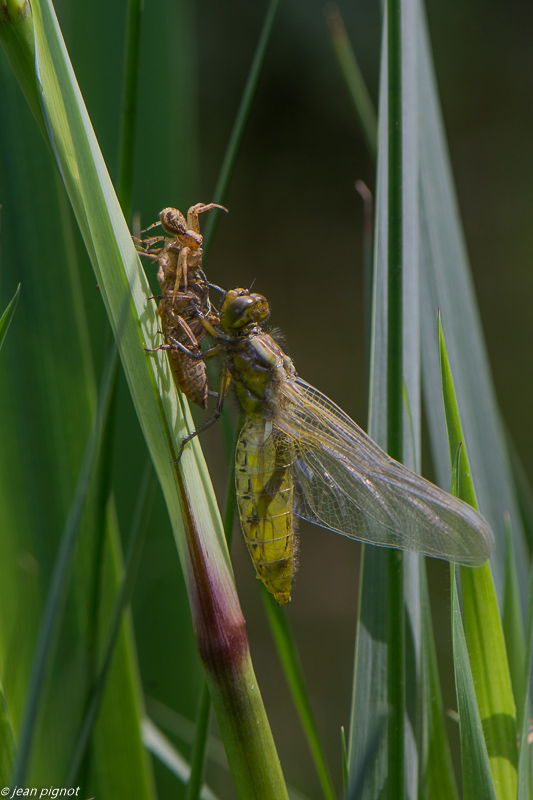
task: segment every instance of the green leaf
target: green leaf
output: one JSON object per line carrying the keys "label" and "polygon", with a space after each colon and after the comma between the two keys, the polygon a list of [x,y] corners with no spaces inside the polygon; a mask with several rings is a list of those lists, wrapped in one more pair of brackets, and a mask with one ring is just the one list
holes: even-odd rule
{"label": "green leaf", "polygon": [[482,797],[486,800],[496,800],[497,797],[491,772],[482,724],[476,700],[476,695],[464,633],[455,578],[455,569],[452,569],[451,576],[452,606],[452,634],[453,640],[456,686],[461,736],[461,759],[463,767],[463,788],[464,800],[477,800]]}
{"label": "green leaf", "polygon": [[[465,635],[468,650],[480,717],[482,721],[493,778],[500,798],[512,798],[516,797],[517,781],[516,712],[511,683],[504,637],[490,564],[486,563],[479,569],[461,567],[461,583],[463,603]],[[466,445],[459,446],[464,440],[442,326],[439,318],[439,345],[444,405],[451,462],[459,454],[458,496],[476,508],[476,499]],[[470,768],[463,760],[463,771]],[[457,658],[456,654],[455,663],[457,671]]]}
{"label": "green leaf", "polygon": [[510,519],[508,519],[504,596],[502,622],[513,692],[518,715],[518,730],[522,728],[523,721],[521,716],[524,706],[527,686],[526,659],[526,649],[524,633],[524,624],[521,609],[512,534],[510,528]]}

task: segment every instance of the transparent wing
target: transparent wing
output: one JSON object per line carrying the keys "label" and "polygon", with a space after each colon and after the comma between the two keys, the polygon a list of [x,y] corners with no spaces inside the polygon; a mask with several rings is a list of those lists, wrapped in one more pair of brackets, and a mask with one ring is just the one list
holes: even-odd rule
{"label": "transparent wing", "polygon": [[481,564],[489,557],[494,546],[494,536],[488,523],[475,509],[439,488],[392,459],[378,446],[340,409],[317,390],[297,377],[278,384],[280,407],[273,424],[293,441],[294,459],[292,466],[295,488],[295,513],[303,518],[352,538],[379,545],[395,547],[464,564]]}

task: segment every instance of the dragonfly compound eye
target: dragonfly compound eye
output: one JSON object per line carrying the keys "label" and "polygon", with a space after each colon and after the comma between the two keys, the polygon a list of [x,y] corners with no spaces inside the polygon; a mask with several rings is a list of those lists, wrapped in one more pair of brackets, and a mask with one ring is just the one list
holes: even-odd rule
{"label": "dragonfly compound eye", "polygon": [[261,295],[257,294],[245,294],[235,296],[235,292],[229,292],[223,305],[221,315],[223,319],[224,327],[231,329],[237,329],[245,326],[250,322],[259,322],[265,320],[269,315],[269,308],[267,300]]}

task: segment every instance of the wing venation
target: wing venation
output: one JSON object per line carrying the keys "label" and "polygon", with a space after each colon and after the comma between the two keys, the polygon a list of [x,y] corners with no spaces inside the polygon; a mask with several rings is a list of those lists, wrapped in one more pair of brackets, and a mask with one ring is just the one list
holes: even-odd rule
{"label": "wing venation", "polygon": [[312,386],[299,379],[284,381],[279,387],[281,406],[272,424],[292,441],[293,455],[292,469],[295,485],[295,513],[301,517],[350,537],[375,544],[396,547],[465,564],[481,564],[489,557],[494,545],[493,533],[485,519],[473,508],[439,488],[392,459],[380,448],[339,408]]}

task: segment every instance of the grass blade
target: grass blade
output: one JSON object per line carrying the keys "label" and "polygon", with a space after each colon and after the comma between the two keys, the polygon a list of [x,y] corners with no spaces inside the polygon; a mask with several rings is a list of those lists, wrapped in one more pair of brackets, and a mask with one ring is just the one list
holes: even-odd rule
{"label": "grass blade", "polygon": [[461,737],[461,757],[463,768],[463,786],[464,800],[476,800],[480,797],[493,800],[497,797],[491,773],[486,745],[475,693],[474,684],[464,633],[455,578],[455,569],[452,569],[451,576],[452,600],[452,629],[456,685]]}
{"label": "grass blade", "polygon": [[369,152],[375,159],[377,155],[376,149],[377,143],[377,122],[375,110],[354,52],[348,37],[339,8],[333,3],[329,3],[325,8],[326,19],[329,29],[332,44],[341,73],[343,77],[360,125]]}
{"label": "grass blade", "polygon": [[[469,655],[477,702],[485,736],[492,774],[499,798],[514,798],[517,794],[516,710],[511,685],[505,644],[490,564],[486,563],[479,570],[461,566],[461,580],[464,615],[464,633]],[[464,444],[464,439],[444,337],[439,317],[439,340],[444,404],[449,443],[450,461],[455,460],[455,454],[459,453],[458,496],[476,508],[476,499],[467,450]],[[463,762],[463,771],[471,768]]]}
{"label": "grass blade", "polygon": [[524,626],[520,601],[512,534],[510,530],[510,520],[508,520],[505,578],[502,622],[511,680],[518,718],[517,720],[518,730],[522,730],[522,714],[526,700],[527,680],[527,655],[524,632]]}
{"label": "grass blade", "polygon": [[[164,764],[174,773],[183,784],[187,784],[189,780],[191,772],[191,768],[184,758],[179,754],[170,742],[154,724],[150,719],[146,718],[143,722],[143,740],[147,748]],[[205,786],[201,788],[200,795],[201,800],[217,800],[216,796],[208,787]]]}

